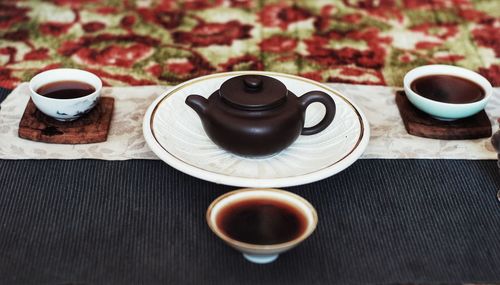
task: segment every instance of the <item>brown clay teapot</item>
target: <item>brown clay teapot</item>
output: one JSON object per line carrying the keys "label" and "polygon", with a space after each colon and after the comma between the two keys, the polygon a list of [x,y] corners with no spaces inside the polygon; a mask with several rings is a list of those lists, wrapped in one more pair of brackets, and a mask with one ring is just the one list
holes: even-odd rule
{"label": "brown clay teapot", "polygon": [[[332,122],[336,111],[336,106],[333,99],[326,93],[319,91],[312,91],[298,97],[288,90],[282,82],[271,77],[260,75],[244,75],[230,78],[221,85],[220,89],[216,91],[207,99],[198,95],[189,95],[184,102],[198,113],[205,131],[211,140],[222,148],[239,155],[246,156],[264,156],[276,153],[284,149],[294,142],[300,134],[305,135],[311,135],[321,132]],[[304,128],[304,120],[306,108],[313,102],[322,103],[326,109],[326,113],[323,119],[315,126]]]}

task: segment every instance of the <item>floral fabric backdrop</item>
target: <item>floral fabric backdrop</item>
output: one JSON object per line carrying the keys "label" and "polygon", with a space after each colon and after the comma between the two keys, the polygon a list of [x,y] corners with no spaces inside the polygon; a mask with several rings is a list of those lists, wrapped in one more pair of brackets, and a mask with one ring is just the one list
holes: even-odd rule
{"label": "floral fabric backdrop", "polygon": [[173,84],[210,73],[237,70],[266,70],[296,74],[320,81],[401,86],[404,73],[415,66],[437,63],[458,65],[477,71],[487,77],[493,85],[500,86],[500,0],[292,0],[280,1],[216,0],[167,1],[141,0],[87,0],[17,1],[0,0],[0,87],[13,88],[42,70],[60,67],[70,67],[86,69],[99,75],[107,85],[132,85]]}

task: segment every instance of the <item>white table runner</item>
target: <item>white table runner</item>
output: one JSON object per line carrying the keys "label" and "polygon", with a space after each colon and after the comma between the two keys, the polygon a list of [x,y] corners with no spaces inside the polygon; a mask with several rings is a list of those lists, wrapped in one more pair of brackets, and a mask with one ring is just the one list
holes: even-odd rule
{"label": "white table runner", "polygon": [[[16,88],[1,105],[0,114],[0,159],[92,159],[115,160],[140,159],[157,159],[154,153],[150,151],[142,135],[142,122],[145,111],[155,98],[170,88],[162,86],[121,87],[103,88],[103,96],[115,97],[115,109],[107,142],[77,145],[49,144],[22,139],[17,136],[19,122],[29,99],[28,83],[23,83]],[[397,108],[394,95],[395,89],[390,87],[342,84],[326,84],[345,95],[358,104],[368,119],[371,129],[371,135],[369,144],[362,158],[387,158],[391,159],[404,158],[429,159],[433,158],[444,159],[496,159],[496,154],[491,145],[488,138],[473,140],[438,140],[422,138],[410,135],[406,132]],[[494,132],[498,129],[496,121],[500,114],[500,88],[494,88],[494,94],[486,109],[492,123]]]}

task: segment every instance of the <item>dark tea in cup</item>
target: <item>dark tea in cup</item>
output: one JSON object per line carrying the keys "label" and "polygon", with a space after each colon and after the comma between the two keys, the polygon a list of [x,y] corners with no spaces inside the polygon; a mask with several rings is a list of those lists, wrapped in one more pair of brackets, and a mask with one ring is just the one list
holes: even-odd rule
{"label": "dark tea in cup", "polygon": [[307,219],[301,211],[291,204],[279,200],[255,198],[235,202],[224,207],[219,213],[216,221],[219,228],[230,238],[243,242],[262,245],[278,244],[290,241],[298,237],[303,234],[307,227]]}
{"label": "dark tea in cup", "polygon": [[485,90],[475,82],[461,77],[448,75],[428,75],[430,76],[425,76],[415,79],[410,85],[410,87],[413,91],[422,96],[432,100],[446,103],[459,104],[470,103],[479,101],[485,97]]}
{"label": "dark tea in cup", "polygon": [[61,99],[72,99],[86,96],[91,94],[97,90],[90,84],[84,82],[72,80],[66,80],[64,81],[57,81],[45,84],[38,88],[36,92],[42,96],[50,98]]}

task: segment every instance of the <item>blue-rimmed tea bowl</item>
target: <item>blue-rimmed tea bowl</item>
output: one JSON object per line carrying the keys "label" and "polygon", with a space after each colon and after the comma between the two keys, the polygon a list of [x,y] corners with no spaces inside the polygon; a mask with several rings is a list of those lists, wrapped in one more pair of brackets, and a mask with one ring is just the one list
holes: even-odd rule
{"label": "blue-rimmed tea bowl", "polygon": [[[426,65],[410,70],[405,76],[403,82],[405,92],[408,99],[415,107],[437,119],[450,121],[471,116],[479,112],[484,109],[491,96],[493,91],[491,83],[485,78],[479,74],[468,69],[447,65]],[[465,79],[474,83],[481,87],[484,92],[484,97],[478,101],[467,103],[449,103],[433,100],[425,97],[412,90],[411,86],[414,81],[420,78],[434,75],[444,75],[457,77]]]}

